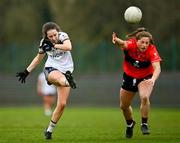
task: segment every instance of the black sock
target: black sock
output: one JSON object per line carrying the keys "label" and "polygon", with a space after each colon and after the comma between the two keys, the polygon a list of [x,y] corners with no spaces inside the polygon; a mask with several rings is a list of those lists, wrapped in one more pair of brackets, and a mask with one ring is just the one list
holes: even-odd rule
{"label": "black sock", "polygon": [[130,120],[126,120],[127,125],[131,125],[133,122],[133,120],[131,118]]}
{"label": "black sock", "polygon": [[142,125],[143,123],[147,124],[147,122],[148,118],[143,118],[142,116]]}

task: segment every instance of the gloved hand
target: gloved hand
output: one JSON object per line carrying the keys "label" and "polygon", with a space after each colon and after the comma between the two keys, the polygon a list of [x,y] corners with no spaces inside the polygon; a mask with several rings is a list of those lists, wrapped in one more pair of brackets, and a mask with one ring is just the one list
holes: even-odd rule
{"label": "gloved hand", "polygon": [[75,89],[76,87],[76,83],[73,77],[71,72],[69,71],[68,70],[65,74],[65,76],[67,80],[68,81],[71,88]]}
{"label": "gloved hand", "polygon": [[26,77],[30,74],[29,73],[26,69],[22,72],[20,72],[16,73],[16,77],[20,78],[18,79],[21,83],[25,83],[25,81]]}
{"label": "gloved hand", "polygon": [[46,52],[47,51],[51,51],[54,46],[52,42],[48,39],[44,39],[42,43],[42,46],[41,46],[44,51]]}
{"label": "gloved hand", "polygon": [[54,47],[53,43],[48,39],[46,37],[43,41],[43,44],[46,44],[51,47]]}
{"label": "gloved hand", "polygon": [[52,49],[52,47],[51,47],[45,43],[46,44],[44,44],[40,47],[42,48],[44,52],[51,51]]}

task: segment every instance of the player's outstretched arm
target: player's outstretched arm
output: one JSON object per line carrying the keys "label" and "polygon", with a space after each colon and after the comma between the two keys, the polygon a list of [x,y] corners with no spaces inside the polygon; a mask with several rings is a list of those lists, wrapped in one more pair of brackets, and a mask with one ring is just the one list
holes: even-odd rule
{"label": "player's outstretched arm", "polygon": [[127,46],[126,41],[123,40],[117,37],[117,35],[114,31],[112,34],[112,42],[113,44],[117,44],[122,48],[126,48]]}
{"label": "player's outstretched arm", "polygon": [[28,71],[30,72],[41,62],[45,55],[46,54],[40,54],[38,53],[34,59],[33,59],[31,63],[27,68]]}
{"label": "player's outstretched arm", "polygon": [[37,54],[37,56],[33,59],[31,63],[25,70],[21,72],[17,72],[16,75],[17,78],[18,76],[18,80],[22,83],[25,83],[25,80],[31,71],[41,62],[45,55],[46,54]]}
{"label": "player's outstretched arm", "polygon": [[16,77],[18,77],[18,79],[21,83],[25,83],[25,80],[28,75],[29,75],[29,71],[26,70],[26,69],[22,72],[18,72],[16,73]]}

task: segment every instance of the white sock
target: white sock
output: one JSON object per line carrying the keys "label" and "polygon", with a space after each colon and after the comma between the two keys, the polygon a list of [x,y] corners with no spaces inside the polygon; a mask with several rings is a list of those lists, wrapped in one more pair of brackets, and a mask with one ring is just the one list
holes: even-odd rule
{"label": "white sock", "polygon": [[55,128],[56,124],[56,123],[52,121],[51,120],[47,129],[47,131],[52,133],[54,128]]}

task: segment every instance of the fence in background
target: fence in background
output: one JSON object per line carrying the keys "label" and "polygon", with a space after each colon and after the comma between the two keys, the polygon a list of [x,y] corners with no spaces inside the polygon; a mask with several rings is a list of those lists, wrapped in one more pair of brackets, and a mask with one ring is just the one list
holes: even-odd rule
{"label": "fence in background", "polygon": [[[72,52],[76,70],[79,73],[87,73],[96,72],[94,73],[101,72],[117,72],[122,66],[122,54],[121,50],[117,47],[115,47],[112,43],[106,42],[102,42],[98,45],[90,45],[86,43],[73,44],[73,50]],[[0,58],[1,56],[0,65],[0,73],[12,73],[22,69],[26,67],[37,53],[38,51],[38,46],[36,45],[11,45],[7,47],[0,47]],[[157,44],[157,47],[160,54],[163,60],[162,64],[162,68],[165,70],[170,71],[176,71],[180,70],[180,48],[175,39],[172,38],[167,44]],[[42,63],[40,67],[44,67]]]}
{"label": "fence in background", "polygon": [[[75,75],[77,82],[77,89],[71,90],[71,94],[68,105],[71,106],[110,106],[119,107],[119,90],[121,82],[121,73],[115,74],[99,74],[89,75],[85,74],[80,76],[79,75]],[[0,75],[0,106],[11,106],[15,105],[17,106],[26,105],[24,106],[31,105],[42,105],[42,97],[37,96],[36,90],[37,74],[35,73],[28,77],[26,84],[22,84],[18,82],[14,74],[6,75]],[[151,105],[155,106],[166,107],[180,107],[180,89],[179,91],[180,83],[180,73],[162,73],[159,79],[156,83],[151,99]],[[135,105],[139,105],[139,100],[138,95],[133,100]]]}

